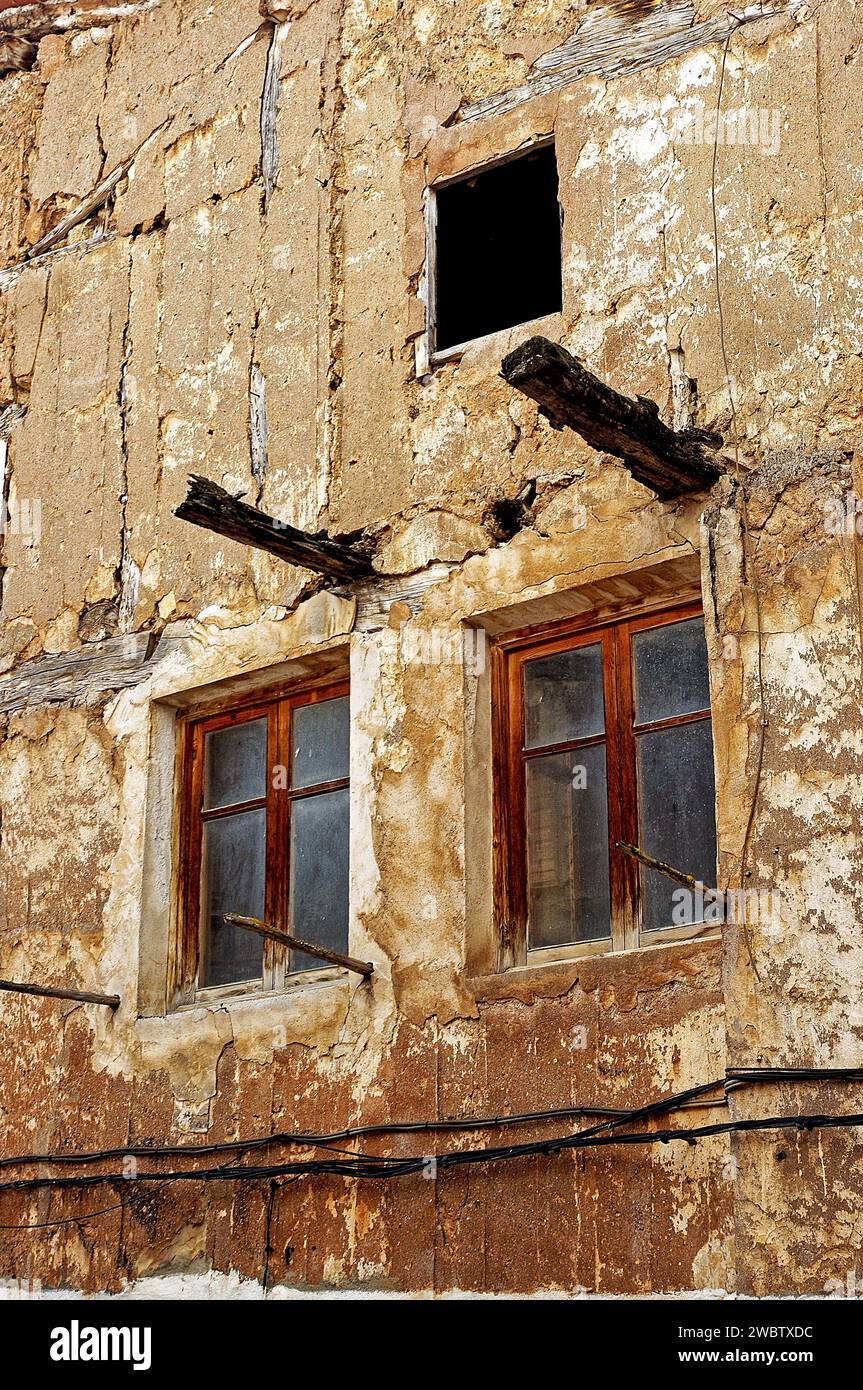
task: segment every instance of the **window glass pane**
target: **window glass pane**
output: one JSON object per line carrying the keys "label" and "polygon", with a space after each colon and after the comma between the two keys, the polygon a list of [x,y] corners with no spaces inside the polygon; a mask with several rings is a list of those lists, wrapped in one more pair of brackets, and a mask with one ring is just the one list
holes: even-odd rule
{"label": "window glass pane", "polygon": [[[346,953],[348,940],[349,794],[347,788],[293,801],[291,812],[290,881],[291,932],[305,941]],[[295,970],[321,968],[324,962],[302,953],[292,952],[290,969]]]}
{"label": "window glass pane", "polygon": [[209,732],[205,736],[204,809],[212,809],[247,801],[266,795],[267,718],[258,718]]}
{"label": "window glass pane", "polygon": [[293,712],[293,760],[292,787],[299,788],[347,777],[349,773],[349,700],[347,696],[297,707]]}
{"label": "window glass pane", "polygon": [[[709,886],[715,886],[716,846],[714,803],[714,775],[710,720],[706,719],[664,730],[645,733],[637,737],[639,801],[639,844],[647,853],[689,873]],[[642,929],[649,930],[703,920],[703,913],[685,889],[664,878],[655,871],[641,867]]]}
{"label": "window glass pane", "polygon": [[710,708],[707,659],[703,619],[698,618],[649,629],[632,634],[632,644],[635,686],[636,723],[640,724]]}
{"label": "window glass pane", "polygon": [[529,760],[526,769],[526,795],[529,947],[540,947],[606,938],[610,936],[610,909],[605,745],[594,745],[574,752],[554,754]]}
{"label": "window glass pane", "polygon": [[202,906],[204,933],[200,984],[204,986],[225,984],[262,978],[263,940],[245,929],[224,925],[220,914],[229,912],[262,918],[264,914],[266,811],[260,808],[205,822],[203,829],[202,864]]}
{"label": "window glass pane", "polygon": [[525,747],[532,748],[600,734],[604,731],[604,713],[601,644],[595,644],[528,661],[524,666]]}

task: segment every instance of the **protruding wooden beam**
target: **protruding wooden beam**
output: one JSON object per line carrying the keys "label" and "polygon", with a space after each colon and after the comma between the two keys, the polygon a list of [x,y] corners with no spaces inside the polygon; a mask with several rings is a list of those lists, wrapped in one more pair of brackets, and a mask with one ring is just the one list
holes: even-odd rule
{"label": "protruding wooden beam", "polygon": [[332,951],[289,934],[282,932],[259,919],[226,912],[223,917],[225,924],[249,930],[265,938],[273,940],[292,949],[312,956],[334,965],[350,970],[367,978],[375,971],[372,963],[362,961],[344,954]]}
{"label": "protruding wooden beam", "polygon": [[43,986],[0,979],[0,991],[16,992],[30,995],[71,1000],[78,1002],[98,1004],[106,1006],[114,1010],[118,1007],[121,1001],[119,995],[109,995],[52,986]]}
{"label": "protruding wooden beam", "polygon": [[227,538],[268,552],[287,562],[345,581],[368,577],[373,573],[369,557],[358,548],[329,540],[326,536],[307,533],[282,522],[235,498],[214,482],[196,475],[189,475],[187,498],[175,511],[175,515]]}
{"label": "protruding wooden beam", "polygon": [[579,433],[592,448],[621,458],[636,479],[665,499],[710,487],[720,475],[721,466],[715,452],[722,444],[722,436],[698,429],[674,431],[661,420],[657,404],[641,396],[633,400],[620,394],[587,370],[579,360],[560,346],[542,337],[533,337],[503,358],[502,375],[508,383],[538,403],[542,414],[557,428],[570,427]]}

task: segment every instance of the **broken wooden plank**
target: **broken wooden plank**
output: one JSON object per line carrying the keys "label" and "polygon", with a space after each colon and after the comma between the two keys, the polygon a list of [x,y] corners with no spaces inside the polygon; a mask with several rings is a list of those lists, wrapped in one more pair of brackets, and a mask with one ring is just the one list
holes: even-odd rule
{"label": "broken wooden plank", "polygon": [[117,166],[87,195],[27,252],[26,260],[33,260],[46,252],[67,236],[70,231],[90,217],[103,206],[117,185],[128,172],[136,156],[137,152]]}
{"label": "broken wooden plank", "polygon": [[70,1000],[78,1002],[104,1005],[114,1010],[118,1007],[121,1001],[120,996],[76,990],[62,987],[43,986],[0,979],[0,991],[16,992],[34,996],[40,996]]}
{"label": "broken wooden plank", "polygon": [[311,534],[290,526],[235,498],[214,482],[197,475],[190,475],[186,500],[175,510],[175,515],[224,537],[265,551],[288,563],[346,581],[369,576],[372,572],[370,557],[360,549],[328,539],[325,534]]}
{"label": "broken wooden plank", "polygon": [[85,4],[77,0],[36,0],[38,2],[11,6],[0,15],[0,38],[10,35],[20,36],[34,42],[51,33],[65,33],[105,26],[150,12],[158,7],[162,0],[129,0],[125,3],[101,3],[97,0],[86,0]]}
{"label": "broken wooden plank", "polygon": [[167,644],[162,641],[154,653],[149,651],[154,635],[147,632],[110,637],[98,642],[88,643],[72,651],[43,656],[26,661],[0,677],[0,712],[12,712],[29,707],[50,704],[88,704],[105,698],[110,694],[144,680],[156,664],[166,654]]}
{"label": "broken wooden plank", "polygon": [[372,963],[361,961],[348,955],[332,951],[306,941],[291,934],[285,933],[256,918],[226,912],[223,916],[223,921],[229,925],[246,929],[295,950],[359,974],[366,978],[370,977],[375,970]]}
{"label": "broken wooden plank", "polygon": [[455,115],[454,125],[501,116],[527,101],[561,90],[590,75],[607,81],[657,66],[691,51],[723,43],[741,26],[784,12],[795,15],[803,0],[793,0],[789,5],[750,5],[737,12],[730,10],[699,21],[692,0],[624,0],[620,3],[591,6],[574,33],[561,45],[536,58],[524,83],[462,106]]}
{"label": "broken wooden plank", "polygon": [[640,397],[633,400],[619,393],[588,371],[580,361],[561,346],[541,337],[533,337],[503,358],[502,375],[507,382],[538,403],[541,413],[557,428],[570,427],[579,433],[592,448],[622,459],[636,479],[665,499],[712,486],[722,471],[716,452],[723,442],[720,435],[693,429],[674,431],[661,420],[657,403]]}

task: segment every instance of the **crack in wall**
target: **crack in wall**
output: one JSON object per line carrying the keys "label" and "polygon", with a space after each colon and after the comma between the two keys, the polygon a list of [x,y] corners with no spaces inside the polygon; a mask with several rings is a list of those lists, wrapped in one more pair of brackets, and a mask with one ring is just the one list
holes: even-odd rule
{"label": "crack in wall", "polygon": [[123,354],[121,363],[118,402],[120,429],[121,474],[120,493],[120,559],[116,574],[119,590],[118,624],[122,634],[133,630],[140,580],[140,569],[130,552],[128,522],[129,462],[128,434],[129,418],[134,392],[134,380],[129,371],[132,356],[131,321],[132,293],[130,280],[129,297],[123,332]]}

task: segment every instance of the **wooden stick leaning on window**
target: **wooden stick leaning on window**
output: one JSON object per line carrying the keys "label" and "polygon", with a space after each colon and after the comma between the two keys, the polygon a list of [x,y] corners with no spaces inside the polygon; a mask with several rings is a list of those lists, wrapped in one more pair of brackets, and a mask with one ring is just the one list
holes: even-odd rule
{"label": "wooden stick leaning on window", "polygon": [[[625,842],[617,841],[615,847],[636,860],[667,878],[688,888],[693,892],[697,892],[699,887],[709,893],[713,893],[719,891],[710,888],[697,880],[691,875],[651,856],[639,848]],[[693,937],[700,935],[716,926],[717,922],[711,921],[703,925],[699,930],[692,933]]]}
{"label": "wooden stick leaning on window", "polygon": [[283,932],[256,918],[226,912],[221,917],[226,924],[246,929],[293,949],[318,958],[331,964],[356,972],[366,978],[370,977],[374,970],[373,964],[315,945],[297,937]]}
{"label": "wooden stick leaning on window", "polygon": [[673,881],[696,891],[699,885],[695,877],[652,857],[639,848],[626,842],[618,841],[615,847],[626,854]]}
{"label": "wooden stick leaning on window", "polygon": [[0,979],[0,990],[70,1000],[78,1002],[100,1004],[116,1010],[121,1001],[119,996],[75,990],[61,987],[43,986],[27,983],[21,983]]}

